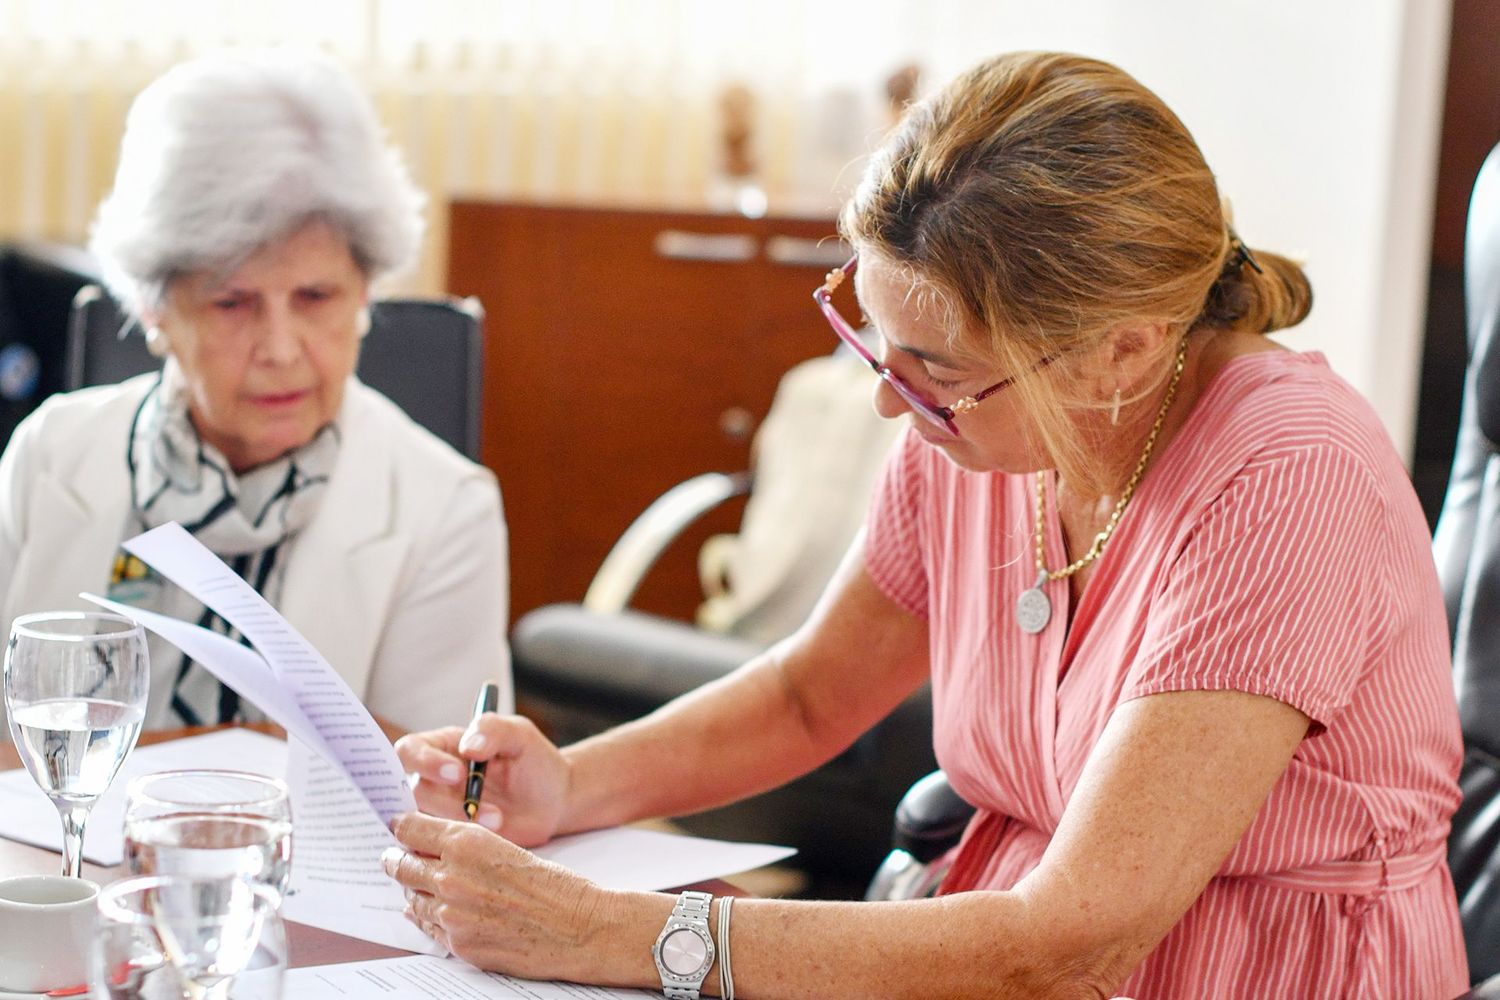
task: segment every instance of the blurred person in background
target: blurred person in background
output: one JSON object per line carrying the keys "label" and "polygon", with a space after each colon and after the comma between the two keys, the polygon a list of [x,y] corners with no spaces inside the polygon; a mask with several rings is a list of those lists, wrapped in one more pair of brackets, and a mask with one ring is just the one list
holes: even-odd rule
{"label": "blurred person in background", "polygon": [[[482,681],[497,680],[509,705],[507,538],[497,483],[491,473],[456,452],[354,376],[373,283],[410,265],[421,243],[423,198],[384,136],[370,103],[344,71],[319,56],[278,50],[217,54],[177,65],[146,88],[130,109],[113,190],[100,207],[90,242],[112,294],[145,328],[148,350],[165,360],[161,371],[52,398],[21,424],[0,461],[0,609],[4,627],[25,611],[84,606],[76,595],[85,590],[226,632],[231,629],[196,600],[120,549],[120,542],[146,529],[177,521],[229,565],[305,634],[376,714],[407,729],[435,725],[469,702]],[[152,635],[148,729],[257,719],[256,710],[170,644]]]}

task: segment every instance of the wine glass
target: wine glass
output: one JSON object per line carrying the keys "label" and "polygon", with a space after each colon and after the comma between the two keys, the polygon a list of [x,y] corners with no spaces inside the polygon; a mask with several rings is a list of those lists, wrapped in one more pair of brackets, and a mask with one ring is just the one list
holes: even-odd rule
{"label": "wine glass", "polygon": [[139,776],[128,785],[124,827],[126,861],[133,875],[178,874],[211,877],[242,877],[271,888],[280,897],[285,894],[291,871],[292,827],[288,790],[283,781],[255,773],[225,770],[175,770]]}
{"label": "wine glass", "polygon": [[12,626],[4,661],[4,693],[11,733],[24,766],[58,809],[63,827],[63,874],[80,876],[85,825],[94,801],[109,785],[123,760],[134,746],[143,723],[149,682],[149,659],[142,627],[119,615],[89,612],[45,612],[17,617]]}
{"label": "wine glass", "polygon": [[102,891],[99,898],[99,932],[91,951],[92,979],[106,1000],[279,1000],[288,957],[284,926],[276,910],[278,898],[274,890],[236,878],[205,878],[173,875],[135,877],[116,882]]}

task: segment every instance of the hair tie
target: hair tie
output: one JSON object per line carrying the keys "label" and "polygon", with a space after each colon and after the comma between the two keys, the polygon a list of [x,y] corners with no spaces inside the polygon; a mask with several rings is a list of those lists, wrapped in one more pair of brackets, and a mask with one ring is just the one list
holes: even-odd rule
{"label": "hair tie", "polygon": [[1230,252],[1233,259],[1231,266],[1237,271],[1247,264],[1258,274],[1264,274],[1263,270],[1248,247],[1231,226],[1228,230]]}

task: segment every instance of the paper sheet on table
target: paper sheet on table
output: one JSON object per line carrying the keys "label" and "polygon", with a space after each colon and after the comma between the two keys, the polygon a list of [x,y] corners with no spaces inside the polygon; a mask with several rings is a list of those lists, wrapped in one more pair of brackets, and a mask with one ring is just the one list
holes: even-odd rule
{"label": "paper sheet on table", "polygon": [[661,995],[653,992],[517,979],[479,970],[459,960],[417,956],[288,970],[283,986],[286,996],[298,1000],[338,1000],[378,996],[385,1000],[638,1000]]}
{"label": "paper sheet on table", "polygon": [[649,830],[622,827],[560,837],[533,851],[605,887],[617,890],[655,891],[688,885],[772,864],[796,854],[793,848],[751,843],[738,843],[683,836]]}
{"label": "paper sheet on table", "polygon": [[[85,831],[84,856],[89,862],[112,867],[123,862],[123,822],[127,785],[133,777],[158,771],[193,767],[242,770],[278,777],[286,772],[287,743],[251,730],[229,729],[146,747],[137,747],[125,760],[115,780],[95,804]],[[61,851],[61,828],[56,809],[24,768],[0,772],[0,836],[56,851]]]}

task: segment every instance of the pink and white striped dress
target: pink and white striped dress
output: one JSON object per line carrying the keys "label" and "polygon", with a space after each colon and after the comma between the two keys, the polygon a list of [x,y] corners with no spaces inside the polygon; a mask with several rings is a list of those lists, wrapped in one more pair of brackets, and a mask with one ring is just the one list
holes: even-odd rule
{"label": "pink and white striped dress", "polygon": [[[1034,582],[1034,477],[965,472],[910,432],[895,448],[872,506],[865,555],[868,572],[889,597],[929,622],[937,756],[958,791],[979,809],[943,891],[1009,888],[1038,863],[1111,711],[1129,698],[1177,690],[1236,690],[1274,697],[1305,712],[1316,723],[1248,831],[1198,901],[1121,988],[1135,998],[1452,998],[1467,988],[1464,947],[1444,852],[1461,756],[1444,612],[1424,521],[1406,475],[1372,409],[1316,355],[1269,352],[1239,357],[1222,369],[1142,483],[1071,615],[1066,581],[1047,584],[1055,614],[1041,635],[1026,635],[1014,623],[1014,598]],[[1048,510],[1047,565],[1066,564],[1056,512]]]}

